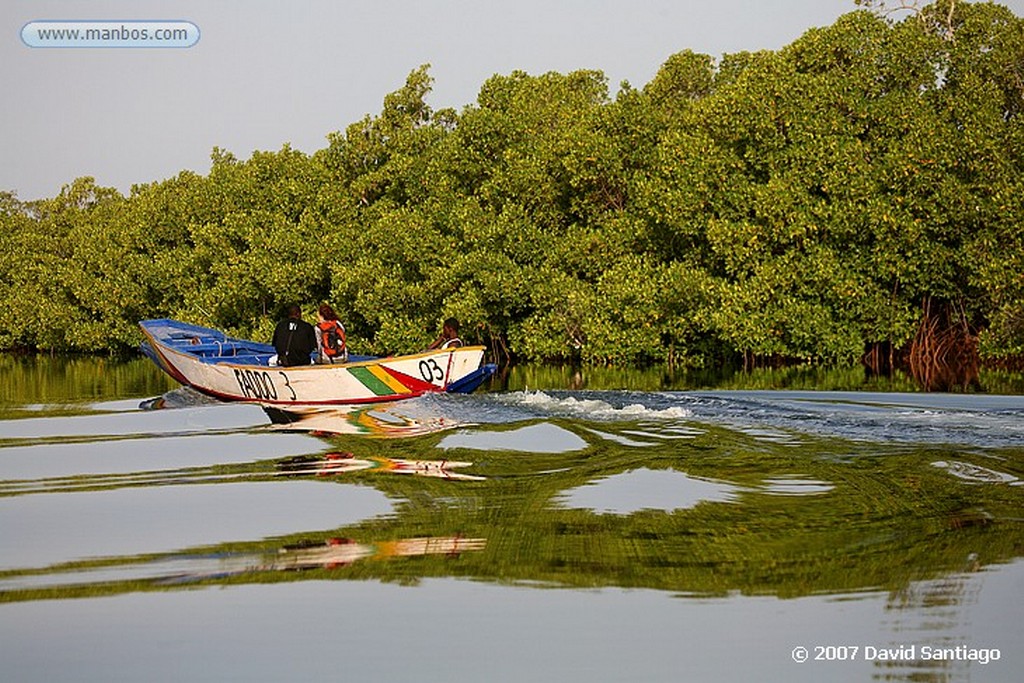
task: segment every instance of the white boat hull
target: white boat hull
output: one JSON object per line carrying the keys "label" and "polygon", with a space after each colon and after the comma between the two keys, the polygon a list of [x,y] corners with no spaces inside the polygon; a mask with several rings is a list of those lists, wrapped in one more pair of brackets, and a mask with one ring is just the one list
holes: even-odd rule
{"label": "white boat hull", "polygon": [[[478,377],[490,366],[482,366],[485,348],[477,346],[431,351],[411,355],[362,360],[336,365],[316,365],[284,367],[264,365],[254,356],[247,356],[252,362],[235,362],[219,356],[215,359],[198,355],[180,340],[164,340],[149,330],[145,320],[141,325],[149,346],[146,352],[161,368],[181,383],[221,400],[255,402],[285,408],[289,406],[355,404],[405,399],[431,392],[464,391],[459,385]],[[238,341],[225,338],[223,344],[225,348]]]}

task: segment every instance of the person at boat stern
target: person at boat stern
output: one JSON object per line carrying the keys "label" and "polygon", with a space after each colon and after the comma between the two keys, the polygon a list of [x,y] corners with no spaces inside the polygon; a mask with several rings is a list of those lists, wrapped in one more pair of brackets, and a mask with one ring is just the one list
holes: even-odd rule
{"label": "person at boat stern", "polygon": [[463,344],[461,340],[458,336],[459,330],[459,323],[456,318],[450,317],[444,321],[441,335],[433,342],[428,347],[429,350],[455,348],[461,347]]}
{"label": "person at boat stern", "polygon": [[318,323],[315,329],[317,340],[318,356],[317,363],[322,364],[344,363],[348,361],[348,352],[345,328],[341,323],[332,307],[324,302],[318,309]]}
{"label": "person at boat stern", "polygon": [[311,361],[311,353],[317,349],[317,338],[313,326],[302,319],[300,306],[292,304],[288,309],[288,317],[278,323],[273,334],[272,343],[277,353],[279,366],[284,366],[310,365]]}

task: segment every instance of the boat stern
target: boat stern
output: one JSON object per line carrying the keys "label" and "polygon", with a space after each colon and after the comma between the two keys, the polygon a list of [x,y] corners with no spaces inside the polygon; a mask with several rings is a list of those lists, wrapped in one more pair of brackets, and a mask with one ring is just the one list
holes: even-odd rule
{"label": "boat stern", "polygon": [[481,365],[478,369],[467,374],[457,380],[450,383],[446,388],[446,392],[451,393],[462,393],[467,394],[472,393],[482,385],[486,381],[496,373],[497,368],[496,364],[490,363],[486,363]]}

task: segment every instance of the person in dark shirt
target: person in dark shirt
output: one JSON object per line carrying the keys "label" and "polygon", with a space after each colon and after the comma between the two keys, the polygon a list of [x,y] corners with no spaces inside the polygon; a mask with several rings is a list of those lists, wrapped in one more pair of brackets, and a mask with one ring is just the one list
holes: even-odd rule
{"label": "person in dark shirt", "polygon": [[316,335],[312,325],[302,320],[300,307],[292,304],[288,309],[288,317],[280,322],[276,326],[273,336],[272,343],[278,353],[278,364],[282,366],[310,365],[311,361],[311,354],[317,347]]}
{"label": "person in dark shirt", "polygon": [[459,323],[456,318],[450,317],[444,321],[441,335],[433,342],[428,346],[428,350],[439,349],[457,348],[463,345],[462,340],[458,337],[459,331]]}

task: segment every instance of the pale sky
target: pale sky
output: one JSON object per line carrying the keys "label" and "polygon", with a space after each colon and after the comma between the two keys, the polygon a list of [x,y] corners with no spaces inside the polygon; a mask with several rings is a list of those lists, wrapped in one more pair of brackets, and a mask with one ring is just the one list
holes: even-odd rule
{"label": "pale sky", "polygon": [[[127,194],[132,184],[163,180],[187,169],[206,174],[212,148],[218,146],[245,160],[256,150],[279,150],[284,143],[308,153],[326,146],[326,135],[381,109],[384,95],[401,87],[410,70],[429,62],[435,82],[430,105],[460,109],[472,103],[486,78],[518,69],[533,74],[591,68],[605,72],[613,94],[623,79],[641,88],[671,54],[687,49],[715,56],[746,50],[779,49],[813,27],[830,25],[840,15],[856,9],[854,0],[462,0],[180,0],[3,0],[0,4],[0,60],[4,82],[0,127],[0,190],[15,191],[22,201],[57,195],[63,185],[86,174]],[[76,48],[30,48],[21,40],[22,27],[35,20],[186,20],[199,27],[202,36],[194,47],[174,49]],[[1005,0],[1002,4],[1024,17],[1024,0]]]}

